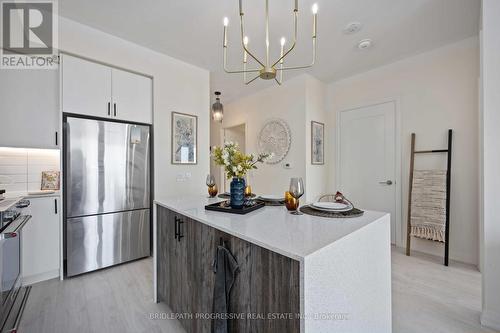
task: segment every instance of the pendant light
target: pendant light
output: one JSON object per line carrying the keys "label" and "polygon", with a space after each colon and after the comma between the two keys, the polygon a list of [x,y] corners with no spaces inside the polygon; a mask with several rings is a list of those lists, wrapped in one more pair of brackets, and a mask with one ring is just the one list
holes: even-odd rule
{"label": "pendant light", "polygon": [[216,99],[215,103],[212,106],[212,118],[214,121],[222,123],[223,117],[223,106],[221,102],[220,103],[220,98],[221,92],[217,91],[215,93]]}

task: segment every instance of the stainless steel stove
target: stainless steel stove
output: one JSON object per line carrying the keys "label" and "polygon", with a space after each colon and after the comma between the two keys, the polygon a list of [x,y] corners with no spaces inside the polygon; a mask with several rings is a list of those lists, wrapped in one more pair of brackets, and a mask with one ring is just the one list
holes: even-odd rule
{"label": "stainless steel stove", "polygon": [[16,332],[31,287],[22,287],[21,282],[21,275],[22,259],[21,254],[22,242],[21,237],[22,229],[27,222],[31,219],[30,215],[23,214],[23,209],[30,205],[29,200],[5,199],[0,202],[0,306],[0,324],[1,332]]}

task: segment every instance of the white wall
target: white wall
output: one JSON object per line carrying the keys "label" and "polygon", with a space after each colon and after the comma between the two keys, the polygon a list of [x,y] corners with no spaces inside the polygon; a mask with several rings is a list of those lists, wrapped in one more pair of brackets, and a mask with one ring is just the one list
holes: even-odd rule
{"label": "white wall", "polygon": [[[327,123],[326,102],[326,85],[322,82],[310,76],[306,76],[306,118],[305,125],[306,129],[305,138],[306,142],[305,146],[306,176],[306,191],[308,200],[312,201],[318,199],[318,197],[328,192],[328,177],[329,164],[326,158],[330,152],[330,142],[327,135],[330,129]],[[325,165],[313,165],[311,162],[311,120],[325,124]]]}
{"label": "white wall", "polygon": [[500,102],[500,39],[498,38],[500,30],[500,0],[483,0],[482,5],[482,47],[481,51],[482,69],[482,102],[483,107],[482,114],[482,126],[483,130],[481,134],[483,147],[483,177],[482,182],[484,211],[483,216],[483,261],[482,266],[483,270],[482,281],[483,310],[481,320],[483,325],[500,330],[500,194],[500,112],[499,108]]}
{"label": "white wall", "polygon": [[[402,230],[406,230],[406,220],[408,188],[410,133],[416,132],[416,149],[446,148],[448,128],[454,129],[452,174],[450,258],[468,263],[478,264],[478,154],[478,83],[479,71],[478,38],[471,38],[460,42],[450,45],[391,64],[330,84],[327,91],[329,128],[334,129],[337,112],[359,106],[372,104],[389,99],[396,99],[399,106],[401,128],[402,170],[402,200],[403,216],[401,220]],[[417,239],[411,243],[413,249],[443,256],[443,246],[432,242]],[[415,168],[446,168],[445,158],[419,156]],[[333,166],[330,170],[330,190],[335,191],[335,171]],[[331,166],[335,165],[335,148],[332,144],[327,154],[330,158]],[[334,143],[335,131],[331,130],[330,141]],[[398,240],[398,245],[404,245],[404,240]],[[405,231],[401,237],[405,239]]]}
{"label": "white wall", "polygon": [[[64,18],[60,18],[59,46],[61,50],[152,76],[154,88],[154,167],[155,197],[170,195],[206,193],[205,179],[209,169],[209,72],[170,57]],[[187,166],[171,165],[171,111],[193,114],[198,116],[198,164]],[[179,175],[185,176],[187,172],[192,176],[185,181],[180,182],[176,181]]]}
{"label": "white wall", "polygon": [[[246,153],[258,153],[258,135],[265,122],[273,118],[281,118],[288,123],[291,133],[291,148],[284,160],[278,164],[274,165],[263,164],[258,166],[259,169],[250,173],[249,182],[254,192],[280,194],[288,190],[290,177],[303,177],[305,184],[305,200],[312,200],[326,189],[326,165],[320,166],[312,166],[310,155],[310,120],[325,122],[325,87],[321,82],[309,75],[304,74],[284,82],[282,86],[274,86],[232,102],[225,105],[225,112],[222,127],[229,127],[240,124],[246,123]],[[220,136],[212,134],[212,145],[220,145]],[[220,131],[219,126],[215,123],[212,127],[212,131]],[[291,163],[292,169],[286,169],[282,166],[286,163]],[[217,167],[213,167],[212,173],[217,173]]]}

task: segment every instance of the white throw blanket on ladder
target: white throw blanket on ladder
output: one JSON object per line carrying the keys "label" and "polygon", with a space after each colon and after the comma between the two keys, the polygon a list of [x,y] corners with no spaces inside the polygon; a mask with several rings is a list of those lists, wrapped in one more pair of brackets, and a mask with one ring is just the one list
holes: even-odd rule
{"label": "white throw blanket on ladder", "polygon": [[415,237],[427,239],[441,242],[445,242],[446,203],[446,170],[414,170],[411,206],[411,235]]}

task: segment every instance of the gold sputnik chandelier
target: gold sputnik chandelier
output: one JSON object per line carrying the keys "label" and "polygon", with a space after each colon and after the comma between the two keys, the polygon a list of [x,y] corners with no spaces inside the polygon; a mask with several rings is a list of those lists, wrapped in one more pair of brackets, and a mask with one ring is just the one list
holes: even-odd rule
{"label": "gold sputnik chandelier", "polygon": [[[241,32],[241,42],[243,49],[243,69],[239,70],[229,70],[227,67],[227,55],[228,41],[227,30],[229,21],[227,17],[224,18],[223,53],[223,65],[226,73],[235,74],[243,74],[244,83],[247,85],[259,78],[266,80],[275,80],[280,86],[283,81],[283,71],[290,70],[305,69],[313,66],[315,62],[316,56],[317,17],[318,8],[317,4],[312,5],[313,21],[312,46],[312,61],[310,64],[301,66],[284,66],[284,58],[295,48],[297,41],[298,21],[298,0],[294,0],[295,3],[293,11],[294,21],[294,32],[293,41],[290,47],[285,51],[286,40],[283,36],[280,41],[281,47],[280,57],[274,63],[270,59],[269,20],[269,0],[265,1],[265,41],[266,53],[265,60],[261,61],[249,51],[249,40],[244,31],[244,14],[242,6],[242,0],[239,0],[239,9]],[[248,55],[259,64],[259,68],[247,68]],[[257,75],[249,80],[247,80],[247,74],[253,74],[257,73]]]}

